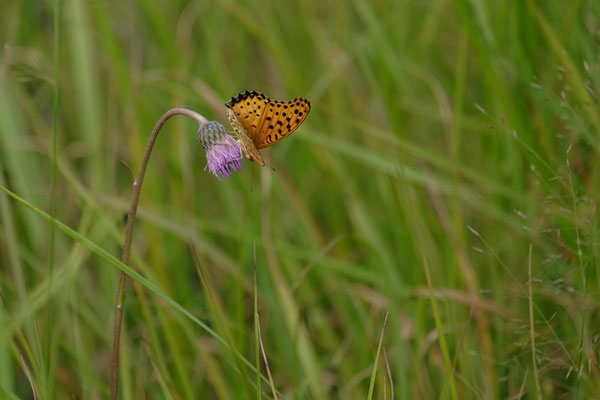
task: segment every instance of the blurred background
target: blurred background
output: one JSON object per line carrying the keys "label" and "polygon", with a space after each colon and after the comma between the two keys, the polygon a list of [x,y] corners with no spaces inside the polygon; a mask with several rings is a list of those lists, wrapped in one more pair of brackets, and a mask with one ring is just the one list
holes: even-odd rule
{"label": "blurred background", "polygon": [[[278,101],[306,96],[313,105],[308,118],[293,135],[261,153],[272,169],[249,162],[229,180],[219,180],[205,171],[206,155],[196,139],[197,123],[182,116],[169,119],[158,139],[143,185],[130,265],[157,287],[152,290],[131,279],[127,288],[120,372],[120,399],[257,399],[255,366],[254,273],[256,269],[260,335],[278,399],[442,399],[600,398],[600,374],[598,368],[600,258],[597,201],[600,184],[599,44],[600,3],[590,0],[469,1],[465,0],[323,1],[41,1],[12,0],[3,2],[0,14],[0,184],[79,233],[72,238],[2,191],[0,201],[0,391],[7,398],[107,399],[114,305],[119,271],[84,239],[119,258],[133,180],[148,137],[158,118],[172,107],[187,107],[227,126],[224,102],[243,90],[257,90]],[[157,288],[214,331],[215,336],[160,295]],[[261,383],[263,398],[275,398],[269,383]]]}

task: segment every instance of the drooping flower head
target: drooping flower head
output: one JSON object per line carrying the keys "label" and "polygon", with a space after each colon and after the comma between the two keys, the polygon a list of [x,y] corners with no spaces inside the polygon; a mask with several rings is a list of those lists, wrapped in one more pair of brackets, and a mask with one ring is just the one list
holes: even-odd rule
{"label": "drooping flower head", "polygon": [[241,170],[243,163],[242,155],[240,147],[236,140],[231,136],[227,132],[223,125],[215,121],[210,121],[201,125],[198,134],[198,141],[202,144],[206,151],[207,163],[206,167],[212,173],[219,178],[223,177],[227,178],[232,176],[233,172]]}

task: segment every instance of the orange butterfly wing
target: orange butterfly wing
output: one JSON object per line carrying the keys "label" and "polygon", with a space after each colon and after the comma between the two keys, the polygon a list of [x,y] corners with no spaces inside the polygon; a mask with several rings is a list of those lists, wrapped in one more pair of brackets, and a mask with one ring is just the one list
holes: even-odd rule
{"label": "orange butterfly wing", "polygon": [[258,93],[254,91],[250,92],[246,91],[231,99],[230,101],[226,103],[226,107],[232,111],[234,116],[242,127],[244,128],[245,132],[254,143],[256,143],[262,116],[267,104],[270,100],[261,93]]}
{"label": "orange butterfly wing", "polygon": [[266,148],[278,142],[293,132],[303,122],[311,108],[309,101],[303,98],[298,98],[291,101],[273,101],[261,93],[245,91],[232,98],[225,106],[231,110],[232,115],[245,131],[240,134],[245,135],[252,141],[256,149]]}
{"label": "orange butterfly wing", "polygon": [[261,124],[257,132],[255,143],[258,149],[266,148],[280,141],[295,131],[308,115],[311,107],[309,101],[303,98],[297,98],[291,101],[275,101],[269,100],[264,111],[261,115]]}

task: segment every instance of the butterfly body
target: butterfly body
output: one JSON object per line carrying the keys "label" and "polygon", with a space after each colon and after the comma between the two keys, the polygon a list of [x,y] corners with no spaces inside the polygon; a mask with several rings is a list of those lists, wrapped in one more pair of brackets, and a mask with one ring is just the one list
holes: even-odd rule
{"label": "butterfly body", "polygon": [[255,161],[263,167],[265,163],[257,150],[268,147],[282,140],[294,131],[303,122],[311,108],[309,101],[300,97],[290,101],[274,101],[262,94],[254,91],[244,91],[226,103],[228,118],[237,136],[240,147],[249,159]]}
{"label": "butterfly body", "polygon": [[234,112],[230,109],[227,109],[227,113],[229,121],[233,128],[236,134],[238,139],[238,143],[242,151],[250,160],[255,161],[262,166],[266,165],[265,164],[260,155],[258,151],[257,147],[248,134],[244,127],[236,117]]}

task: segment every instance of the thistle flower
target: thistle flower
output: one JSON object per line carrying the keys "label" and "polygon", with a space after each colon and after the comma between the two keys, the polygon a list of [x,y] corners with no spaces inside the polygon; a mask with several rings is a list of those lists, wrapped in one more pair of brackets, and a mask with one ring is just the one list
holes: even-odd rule
{"label": "thistle flower", "polygon": [[207,160],[207,164],[205,168],[219,178],[223,177],[227,178],[231,176],[233,172],[241,170],[243,163],[242,155],[240,147],[236,140],[231,136],[227,132],[223,125],[215,121],[210,121],[201,125],[198,134],[198,139],[205,149]]}

